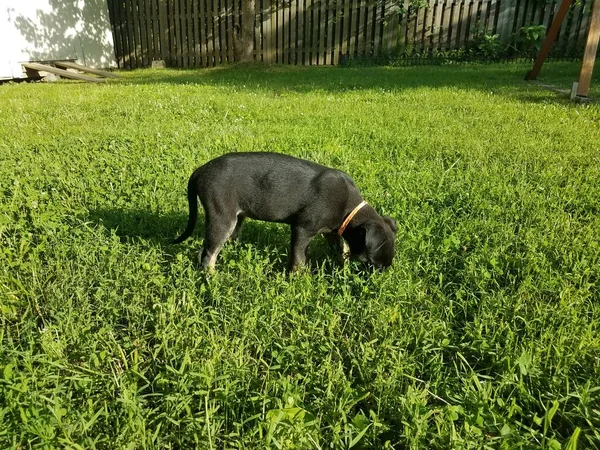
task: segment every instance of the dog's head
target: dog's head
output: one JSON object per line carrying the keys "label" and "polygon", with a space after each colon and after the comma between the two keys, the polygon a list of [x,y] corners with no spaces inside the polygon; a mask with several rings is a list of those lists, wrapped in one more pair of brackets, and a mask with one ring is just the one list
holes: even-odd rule
{"label": "dog's head", "polygon": [[361,261],[377,268],[389,267],[392,263],[395,252],[395,236],[397,229],[396,220],[386,216],[381,216],[381,220],[371,220],[354,229],[345,236],[350,248],[351,255]]}

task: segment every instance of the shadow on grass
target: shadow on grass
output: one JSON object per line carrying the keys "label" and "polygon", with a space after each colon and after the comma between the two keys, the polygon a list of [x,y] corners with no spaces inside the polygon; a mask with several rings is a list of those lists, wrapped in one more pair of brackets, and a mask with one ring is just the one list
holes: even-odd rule
{"label": "shadow on grass", "polygon": [[[137,209],[128,210],[112,209],[97,209],[89,211],[89,219],[93,222],[115,232],[123,242],[140,239],[161,247],[169,254],[188,253],[192,261],[196,262],[196,254],[201,248],[200,242],[204,236],[204,216],[200,212],[193,235],[181,244],[173,244],[172,241],[182,233],[187,223],[188,218],[187,214],[174,212],[160,213]],[[257,221],[246,219],[243,226],[240,244],[244,245],[249,244],[260,258],[271,258],[275,255],[285,255],[274,262],[272,269],[282,271],[286,268],[290,244],[290,231],[288,225]],[[339,257],[332,248],[328,246],[324,238],[316,237],[311,243],[309,250],[309,264],[312,269],[322,266],[325,261],[325,266],[332,270],[339,262]],[[190,243],[194,249],[190,250]]]}
{"label": "shadow on grass", "polygon": [[[528,103],[568,100],[557,95],[553,95],[539,86],[523,81],[527,65],[519,64],[498,63],[490,65],[428,66],[400,67],[362,67],[358,68],[264,65],[251,64],[245,65],[237,64],[204,69],[188,69],[144,70],[129,73],[121,83],[194,85],[231,88],[240,91],[261,91],[281,95],[288,93],[308,93],[316,91],[339,93],[361,90],[371,90],[398,91],[422,88],[438,88],[447,87],[465,90],[478,90],[488,92],[492,89],[502,89],[502,95]],[[571,67],[562,64],[557,70],[570,71]],[[527,94],[532,90],[539,91],[540,95]]]}

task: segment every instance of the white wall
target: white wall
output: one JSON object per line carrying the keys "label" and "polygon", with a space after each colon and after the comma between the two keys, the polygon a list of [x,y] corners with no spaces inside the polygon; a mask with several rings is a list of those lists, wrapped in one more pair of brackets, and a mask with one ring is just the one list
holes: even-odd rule
{"label": "white wall", "polygon": [[97,68],[116,67],[113,42],[106,0],[0,0],[0,78],[20,77],[22,73],[21,62],[66,59],[77,59],[78,63]]}

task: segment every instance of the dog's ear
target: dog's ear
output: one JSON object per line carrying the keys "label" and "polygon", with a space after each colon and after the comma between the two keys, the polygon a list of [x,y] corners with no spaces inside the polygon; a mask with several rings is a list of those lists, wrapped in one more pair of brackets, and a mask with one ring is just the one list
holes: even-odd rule
{"label": "dog's ear", "polygon": [[392,218],[387,216],[382,216],[383,220],[388,224],[394,233],[398,232],[397,231],[397,224],[395,220],[395,219]]}

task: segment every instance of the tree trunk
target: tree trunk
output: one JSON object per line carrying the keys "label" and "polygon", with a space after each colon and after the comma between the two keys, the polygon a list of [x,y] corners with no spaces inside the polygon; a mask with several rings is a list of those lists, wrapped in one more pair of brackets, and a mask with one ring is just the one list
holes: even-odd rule
{"label": "tree trunk", "polygon": [[241,29],[239,25],[235,25],[234,44],[235,61],[240,62],[246,62],[253,61],[254,57],[254,31],[256,10],[255,7],[255,0],[242,0],[242,20]]}

